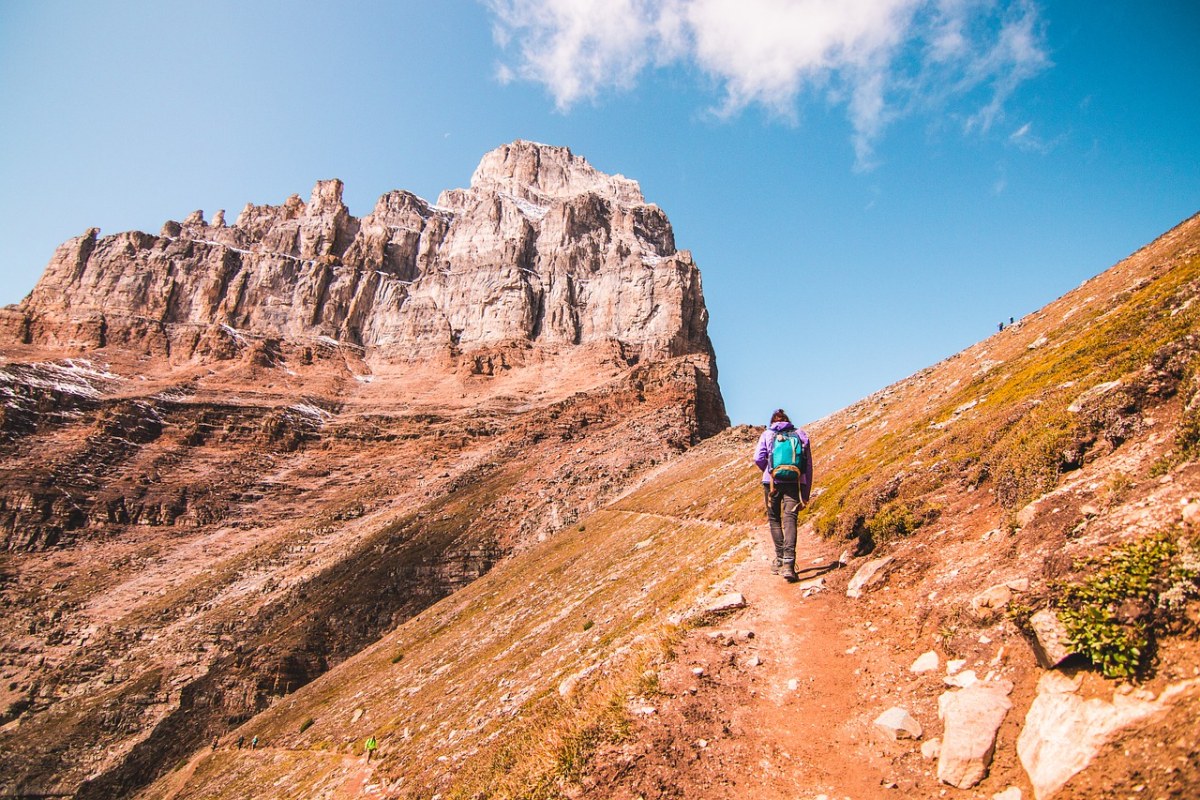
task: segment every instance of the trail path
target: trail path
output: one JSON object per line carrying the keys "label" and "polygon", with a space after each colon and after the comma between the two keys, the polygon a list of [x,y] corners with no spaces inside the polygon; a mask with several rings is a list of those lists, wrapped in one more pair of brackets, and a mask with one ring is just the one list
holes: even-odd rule
{"label": "trail path", "polygon": [[845,598],[819,587],[838,566],[838,552],[812,536],[801,536],[797,546],[797,570],[801,581],[792,585],[769,571],[772,553],[761,530],[753,558],[744,565],[738,579],[749,602],[748,608],[731,621],[739,628],[755,632],[751,644],[762,664],[746,671],[754,691],[749,703],[738,709],[747,757],[745,780],[757,797],[796,798],[826,793],[833,797],[869,798],[879,793],[883,777],[864,751],[872,737],[859,718],[858,656],[846,611]]}
{"label": "trail path", "polygon": [[862,710],[863,666],[844,596],[819,584],[836,574],[838,553],[830,544],[803,533],[797,549],[798,583],[789,583],[769,570],[772,553],[763,531],[748,527],[746,535],[755,541],[754,555],[741,566],[729,584],[746,597],[748,607],[713,627],[697,629],[684,639],[660,678],[661,696],[648,698],[655,710],[642,715],[629,742],[599,759],[605,763],[584,796],[591,798],[674,798],[790,800],[826,795],[831,800],[871,798],[887,793],[888,759]]}

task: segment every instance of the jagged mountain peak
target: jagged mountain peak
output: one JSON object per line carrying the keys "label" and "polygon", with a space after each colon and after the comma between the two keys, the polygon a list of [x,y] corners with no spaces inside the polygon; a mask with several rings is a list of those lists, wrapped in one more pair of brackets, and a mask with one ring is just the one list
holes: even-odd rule
{"label": "jagged mountain peak", "polygon": [[584,158],[575,154],[568,148],[520,140],[499,147],[484,155],[471,178],[471,188],[478,191],[502,191],[535,203],[542,203],[588,193],[594,193],[613,201],[629,205],[646,203],[638,183],[620,175],[609,175],[597,170]]}
{"label": "jagged mountain peak", "polygon": [[210,225],[199,210],[180,222],[168,221],[157,236],[133,232],[101,237],[94,230],[61,246],[29,298],[19,308],[0,317],[0,332],[27,342],[95,349],[116,341],[139,341],[176,361],[208,358],[196,331],[215,326],[296,342],[323,336],[365,348],[367,360],[424,361],[522,342],[549,349],[617,343],[633,358],[712,353],[698,270],[687,251],[677,251],[669,219],[658,207],[646,204],[635,181],[598,171],[567,148],[517,141],[485,154],[468,188],[444,191],[436,206],[402,189],[385,194],[365,218],[352,217],[342,200],[343,183],[336,179],[318,181],[307,203],[294,194],[280,205],[247,204],[231,227],[219,211]]}

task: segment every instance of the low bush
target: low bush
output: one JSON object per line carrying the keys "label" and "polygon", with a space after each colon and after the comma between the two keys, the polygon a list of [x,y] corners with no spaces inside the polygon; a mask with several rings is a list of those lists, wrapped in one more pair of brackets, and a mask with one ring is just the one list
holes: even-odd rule
{"label": "low bush", "polygon": [[1090,574],[1075,581],[1059,582],[1053,587],[1060,593],[1052,602],[1076,649],[1110,678],[1131,678],[1145,671],[1157,635],[1191,598],[1200,597],[1200,541],[1163,533],[1140,539],[1115,548],[1103,556],[1076,564],[1078,570],[1092,570]]}

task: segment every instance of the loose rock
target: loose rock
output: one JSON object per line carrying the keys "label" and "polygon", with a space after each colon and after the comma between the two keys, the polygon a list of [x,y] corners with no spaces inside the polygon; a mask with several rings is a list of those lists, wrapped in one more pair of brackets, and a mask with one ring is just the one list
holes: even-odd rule
{"label": "loose rock", "polygon": [[919,722],[904,709],[897,706],[889,709],[878,716],[874,721],[874,725],[883,731],[894,740],[907,738],[918,739],[923,735],[923,729]]}
{"label": "loose rock", "polygon": [[1176,696],[1194,685],[1197,681],[1187,681],[1167,687],[1157,699],[1139,697],[1134,693],[1126,694],[1114,693],[1112,702],[1097,698],[1085,700],[1077,694],[1082,679],[1069,677],[1058,672],[1049,672],[1042,676],[1038,685],[1038,693],[1027,714],[1017,745],[1018,755],[1033,786],[1035,799],[1042,800],[1051,796],[1073,776],[1088,766],[1101,748],[1120,730],[1164,710]]}
{"label": "loose rock", "polygon": [[892,556],[870,560],[859,569],[849,583],[846,593],[848,597],[855,598],[861,597],[864,591],[880,583],[886,576],[885,568],[895,560]]}
{"label": "loose rock", "polygon": [[964,789],[978,784],[986,775],[994,752],[997,731],[1012,704],[1008,697],[1013,685],[1004,682],[975,684],[956,692],[945,692],[939,698],[939,717],[945,722],[936,775],[942,782]]}
{"label": "loose rock", "polygon": [[1074,653],[1066,629],[1052,610],[1044,609],[1032,615],[1029,620],[1029,627],[1034,637],[1031,643],[1038,662],[1045,669],[1051,669],[1064,661]]}
{"label": "loose rock", "polygon": [[910,671],[914,673],[923,673],[936,670],[938,669],[940,661],[936,652],[932,651],[927,651],[917,658],[910,667]]}

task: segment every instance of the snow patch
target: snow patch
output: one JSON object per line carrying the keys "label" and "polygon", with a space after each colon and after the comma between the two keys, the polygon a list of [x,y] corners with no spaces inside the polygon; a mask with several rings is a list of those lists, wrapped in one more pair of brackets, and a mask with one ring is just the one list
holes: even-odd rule
{"label": "snow patch", "polygon": [[243,345],[247,344],[247,340],[244,335],[235,329],[225,324],[219,325],[219,329],[233,339],[238,343]]}
{"label": "snow patch", "polygon": [[535,204],[529,201],[504,192],[499,192],[500,196],[514,203],[524,216],[533,221],[540,221],[547,213],[549,209],[548,207]]}
{"label": "snow patch", "polygon": [[288,407],[288,409],[316,422],[321,423],[333,417],[331,413],[322,409],[315,405],[308,403],[300,403]]}
{"label": "snow patch", "polygon": [[6,397],[15,397],[11,385],[21,385],[41,389],[46,389],[60,393],[93,399],[101,397],[101,391],[93,382],[109,382],[121,380],[120,376],[98,367],[86,359],[67,359],[59,363],[41,362],[25,365],[12,365],[0,372],[0,384],[4,384],[3,393]]}

